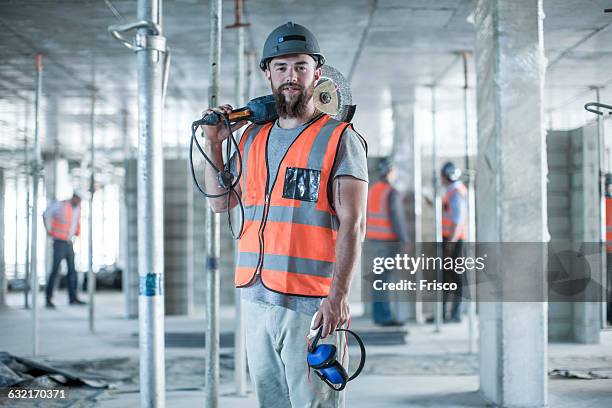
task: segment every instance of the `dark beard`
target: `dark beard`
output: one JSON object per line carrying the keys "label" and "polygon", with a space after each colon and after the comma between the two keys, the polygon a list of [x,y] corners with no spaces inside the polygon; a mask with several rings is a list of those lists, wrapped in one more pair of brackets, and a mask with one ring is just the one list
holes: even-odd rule
{"label": "dark beard", "polygon": [[314,81],[307,89],[299,84],[292,84],[291,87],[298,87],[301,89],[298,95],[290,102],[287,101],[282,93],[283,88],[288,84],[284,84],[277,88],[272,90],[275,98],[277,112],[281,118],[301,117],[305,115],[308,102],[312,98],[315,86]]}

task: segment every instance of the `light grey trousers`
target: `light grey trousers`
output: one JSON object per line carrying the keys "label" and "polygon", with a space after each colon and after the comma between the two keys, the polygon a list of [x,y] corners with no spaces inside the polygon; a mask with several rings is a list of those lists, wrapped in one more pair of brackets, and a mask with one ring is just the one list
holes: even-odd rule
{"label": "light grey trousers", "polygon": [[[344,391],[338,392],[331,390],[311,369],[309,382],[307,359],[307,337],[309,333],[312,316],[305,315],[283,307],[254,301],[243,300],[242,307],[245,322],[247,358],[251,377],[260,407],[267,408],[344,408]],[[344,357],[344,368],[348,367],[348,349],[344,354],[345,333],[336,332],[322,342],[328,343],[333,341],[337,348],[339,361]]]}

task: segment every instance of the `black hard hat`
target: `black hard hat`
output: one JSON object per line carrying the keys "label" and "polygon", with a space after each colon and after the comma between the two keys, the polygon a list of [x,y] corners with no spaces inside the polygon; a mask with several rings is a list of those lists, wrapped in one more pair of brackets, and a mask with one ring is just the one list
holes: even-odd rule
{"label": "black hard hat", "polygon": [[317,67],[321,66],[325,63],[325,59],[319,48],[318,42],[313,33],[303,26],[292,22],[289,22],[278,27],[272,31],[266,40],[264,45],[260,62],[260,68],[265,71],[267,63],[271,58],[293,54],[308,54],[314,57],[317,62]]}
{"label": "black hard hat", "polygon": [[393,162],[391,157],[382,157],[377,164],[377,169],[380,176],[386,176],[391,170],[393,166]]}
{"label": "black hard hat", "polygon": [[451,162],[446,162],[443,166],[441,172],[447,179],[453,182],[459,180],[462,174],[461,169],[455,166],[455,164]]}

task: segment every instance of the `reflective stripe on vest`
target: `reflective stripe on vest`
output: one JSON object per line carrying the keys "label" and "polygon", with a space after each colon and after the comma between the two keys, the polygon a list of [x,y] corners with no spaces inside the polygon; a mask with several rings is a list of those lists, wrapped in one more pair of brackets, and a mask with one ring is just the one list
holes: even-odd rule
{"label": "reflective stripe on vest", "polygon": [[[256,274],[261,274],[262,282],[268,289],[285,294],[314,297],[326,297],[331,286],[335,256],[335,243],[339,221],[329,201],[328,183],[342,134],[350,124],[337,121],[326,115],[322,115],[302,131],[292,143],[282,159],[275,180],[269,179],[267,155],[267,144],[273,123],[249,127],[240,141],[239,148],[242,156],[243,170],[241,184],[245,215],[244,229],[240,239],[235,281],[237,288],[250,285]],[[283,189],[288,168],[307,169],[312,172],[319,171],[318,180],[312,180],[314,184],[318,181],[318,194],[315,202],[283,197]]]}
{"label": "reflective stripe on vest", "polygon": [[373,184],[368,195],[368,202],[367,223],[366,238],[374,240],[394,241],[398,240],[398,236],[394,231],[390,215],[389,200],[389,196],[392,190],[391,185],[387,182],[382,180]]}
{"label": "reflective stripe on vest", "polygon": [[[50,228],[48,233],[53,237],[60,240],[69,241],[69,235],[72,222],[73,208],[70,201],[62,201],[62,207],[60,211],[52,217],[51,222]],[[80,220],[77,220],[77,227],[75,230],[75,234],[80,228]]]}
{"label": "reflective stripe on vest", "polygon": [[[452,209],[450,206],[450,201],[454,194],[460,194],[464,201],[467,194],[467,189],[463,183],[457,183],[457,184],[448,189],[443,197],[442,202],[442,234],[443,238],[451,238],[451,229],[453,224],[452,217]],[[456,233],[458,239],[465,239],[467,225],[466,214],[463,214],[461,223],[456,227],[457,229]]]}

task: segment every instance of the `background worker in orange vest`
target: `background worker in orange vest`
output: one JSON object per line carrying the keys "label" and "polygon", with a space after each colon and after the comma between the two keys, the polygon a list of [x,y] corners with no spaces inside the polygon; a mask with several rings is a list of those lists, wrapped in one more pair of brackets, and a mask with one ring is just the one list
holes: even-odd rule
{"label": "background worker in orange vest", "polygon": [[[400,243],[404,244],[408,242],[408,237],[401,193],[392,186],[396,176],[396,171],[391,158],[385,157],[380,160],[378,164],[379,179],[370,187],[368,197],[367,228],[366,237],[372,247],[372,251],[379,256],[393,257],[399,249],[394,243]],[[373,323],[383,326],[400,326],[404,324],[393,317],[390,301],[388,299],[389,295],[387,291],[377,291],[372,305]]]}
{"label": "background worker in orange vest", "polygon": [[612,325],[612,299],[610,298],[612,291],[612,173],[606,173],[605,178],[605,193],[606,215],[606,229],[607,269],[607,289],[605,293],[607,294],[607,321],[609,325]]}
{"label": "background worker in orange vest", "polygon": [[[466,236],[467,226],[467,190],[465,186],[459,179],[462,171],[451,162],[446,162],[442,168],[441,175],[442,183],[446,190],[442,200],[442,223],[443,253],[445,258],[450,257],[455,258],[463,256],[463,243]],[[454,271],[450,271],[444,270],[444,278],[445,282],[453,282],[457,283],[458,290],[451,292],[444,292],[443,301],[443,316],[446,321],[461,322],[461,306],[462,300],[461,296],[463,292],[464,274],[458,274]],[[452,305],[450,315],[447,319],[446,305],[452,299]]]}
{"label": "background worker in orange vest", "polygon": [[[306,338],[311,329],[320,329],[327,342],[334,341],[338,351],[338,362],[349,365],[343,336],[334,330],[348,323],[350,315],[348,299],[351,280],[359,262],[365,231],[368,172],[365,140],[347,123],[338,121],[316,109],[312,92],[321,75],[325,60],[314,35],[305,27],[290,22],[274,29],[264,44],[260,66],[275,96],[278,121],[248,126],[239,143],[243,173],[236,190],[244,205],[245,225],[239,242],[235,282],[241,293],[246,329],[246,345],[249,370],[260,406],[265,408],[306,407],[343,407],[345,391],[333,391],[315,375],[309,376]],[[203,126],[206,153],[219,169],[223,169],[222,141],[229,136],[227,126]],[[222,194],[217,171],[205,164],[205,186],[209,194]],[[233,195],[229,201],[226,196],[208,200],[214,212],[222,212],[238,204]],[[202,115],[213,113],[228,114],[233,110],[230,104],[207,109]],[[235,128],[246,125],[240,121]]]}
{"label": "background worker in orange vest", "polygon": [[75,192],[70,200],[55,201],[48,206],[43,215],[44,223],[48,235],[53,238],[53,259],[51,272],[48,279],[46,287],[46,308],[56,308],[52,301],[54,286],[61,262],[65,259],[67,264],[68,272],[66,280],[70,305],[81,305],[86,304],[77,298],[77,279],[74,261],[73,239],[80,234],[80,222],[81,198],[80,193]]}

